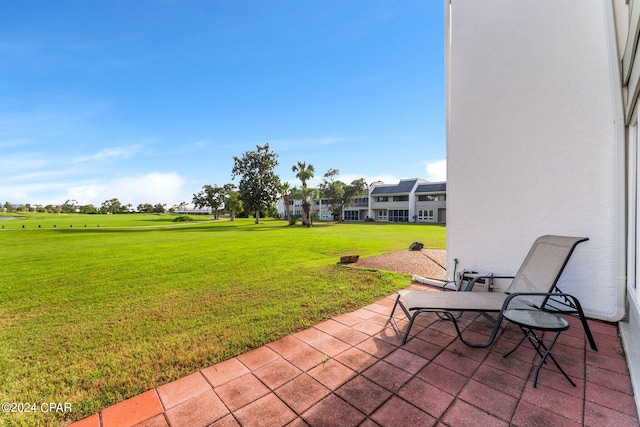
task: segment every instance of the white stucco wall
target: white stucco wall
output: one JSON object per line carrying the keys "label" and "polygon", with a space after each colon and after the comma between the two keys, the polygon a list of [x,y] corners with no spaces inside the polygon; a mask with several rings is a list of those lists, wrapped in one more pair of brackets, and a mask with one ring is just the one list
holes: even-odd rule
{"label": "white stucco wall", "polygon": [[618,240],[620,199],[618,189],[618,140],[616,136],[615,97],[612,92],[604,7],[602,1],[566,0],[452,0],[447,59],[447,135],[448,177],[447,249],[448,265],[453,267],[453,258],[459,258],[461,267],[506,274],[515,272],[535,238],[544,234],[589,236],[590,241],[578,247],[560,283],[562,289],[577,296],[591,316],[615,321],[620,315]]}

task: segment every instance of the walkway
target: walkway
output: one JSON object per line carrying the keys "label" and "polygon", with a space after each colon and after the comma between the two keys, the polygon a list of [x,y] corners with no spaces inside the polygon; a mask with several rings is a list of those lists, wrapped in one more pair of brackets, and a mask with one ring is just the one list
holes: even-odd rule
{"label": "walkway", "polygon": [[[497,342],[489,349],[471,349],[456,339],[453,325],[425,313],[412,330],[413,337],[403,346],[398,332],[388,317],[394,302],[393,295],[354,312],[338,316],[308,329],[124,401],[76,423],[73,427],[178,426],[388,426],[411,425],[467,426],[472,425],[495,426],[638,426],[638,418],[625,359],[616,326],[594,321],[590,322],[599,349],[596,353],[587,346],[581,323],[571,320],[571,328],[560,336],[553,353],[577,385],[575,389],[550,363],[541,370],[536,389],[532,387],[533,371],[537,360],[534,351],[527,342],[508,358],[501,357],[519,340],[521,332],[509,325]],[[465,315],[462,321],[468,335],[486,336],[490,324],[483,319]],[[407,325],[401,312],[397,314],[397,324],[402,328]]]}

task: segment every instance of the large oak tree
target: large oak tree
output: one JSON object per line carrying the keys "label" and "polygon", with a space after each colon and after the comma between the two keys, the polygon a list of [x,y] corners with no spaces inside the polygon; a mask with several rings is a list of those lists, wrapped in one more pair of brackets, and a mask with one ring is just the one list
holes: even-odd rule
{"label": "large oak tree", "polygon": [[263,146],[256,146],[256,151],[246,151],[241,158],[234,156],[234,165],[232,171],[232,178],[240,177],[238,189],[246,211],[255,213],[255,224],[259,223],[260,212],[268,209],[277,201],[280,196],[280,192],[281,186],[279,177],[275,172],[275,168],[278,164],[278,154],[269,150],[269,145],[268,143]]}

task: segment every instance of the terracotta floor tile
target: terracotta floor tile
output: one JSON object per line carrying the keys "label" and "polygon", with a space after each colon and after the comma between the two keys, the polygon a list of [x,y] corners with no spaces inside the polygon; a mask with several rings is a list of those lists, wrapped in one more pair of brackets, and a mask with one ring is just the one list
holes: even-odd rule
{"label": "terracotta floor tile", "polygon": [[320,339],[329,336],[329,335],[315,328],[309,328],[294,334],[295,337],[308,344],[311,344]]}
{"label": "terracotta floor tile", "polygon": [[297,413],[301,414],[331,393],[328,389],[307,374],[302,374],[275,391],[276,395]]}
{"label": "terracotta floor tile", "polygon": [[169,409],[176,405],[185,401],[203,392],[211,389],[210,385],[199,371],[193,374],[170,383],[159,387],[157,391],[165,409]]}
{"label": "terracotta floor tile", "polygon": [[181,426],[204,427],[229,414],[229,410],[225,406],[216,394],[211,389],[174,407],[166,411],[166,416],[172,426]]}
{"label": "terracotta floor tile", "polygon": [[353,315],[361,319],[366,320],[378,314],[378,313],[368,310],[367,310],[363,308],[355,311],[351,313]]}
{"label": "terracotta floor tile", "polygon": [[238,356],[237,359],[251,370],[254,370],[271,362],[279,358],[279,354],[273,350],[266,346],[264,346]]}
{"label": "terracotta floor tile", "polygon": [[248,404],[269,393],[269,389],[263,384],[252,374],[247,374],[214,389],[215,392],[230,410],[234,411]]}
{"label": "terracotta floor tile", "polygon": [[387,327],[391,326],[392,322],[388,315],[381,315],[379,314],[368,319],[369,322],[371,322]]}
{"label": "terracotta floor tile", "polygon": [[521,395],[527,383],[525,379],[500,370],[486,364],[479,367],[472,377],[472,379],[493,389],[506,394],[514,398],[519,398]]}
{"label": "terracotta floor tile", "polygon": [[510,424],[476,407],[458,399],[454,403],[444,416],[443,421],[446,424],[452,426],[479,426],[506,427]]}
{"label": "terracotta floor tile", "polygon": [[491,352],[482,364],[484,366],[490,366],[507,373],[525,380],[529,378],[530,374],[534,368],[534,365],[530,362],[523,361],[511,356],[504,358],[502,354]]}
{"label": "terracotta floor tile", "polygon": [[437,387],[426,382],[418,378],[413,378],[401,388],[397,394],[404,399],[418,408],[436,418],[440,418],[451,404],[455,397],[441,390]]}
{"label": "terracotta floor tile", "polygon": [[390,304],[386,303],[381,304],[377,302],[372,304],[371,304],[364,307],[364,309],[371,311],[380,315],[385,315],[383,316],[389,317],[393,304],[389,305]]}
{"label": "terracotta floor tile", "polygon": [[297,367],[303,371],[307,371],[317,366],[326,360],[326,355],[305,343],[305,347],[285,355],[283,357]]}
{"label": "terracotta floor tile", "polygon": [[328,361],[308,371],[308,374],[329,389],[333,391],[355,376],[356,372],[335,360],[329,359]]}
{"label": "terracotta floor tile", "polygon": [[382,325],[369,321],[364,321],[353,326],[354,329],[364,333],[368,335],[373,336],[378,334],[386,328],[386,326]]}
{"label": "terracotta floor tile", "polygon": [[351,313],[347,313],[345,314],[339,315],[334,318],[334,320],[351,327],[352,326],[363,321],[363,319]]}
{"label": "terracotta floor tile", "polygon": [[327,397],[312,407],[301,416],[307,424],[312,427],[321,426],[346,426],[357,426],[366,419],[365,415],[336,396],[332,394]]}
{"label": "terracotta floor tile", "polygon": [[309,425],[301,418],[299,417],[297,418],[286,426],[287,427],[309,427]]}
{"label": "terracotta floor tile", "polygon": [[271,389],[274,390],[302,373],[302,371],[289,362],[281,358],[279,358],[258,369],[253,371],[253,374]]}
{"label": "terracotta floor tile", "polygon": [[370,338],[355,346],[358,348],[380,359],[386,356],[396,349],[398,347],[376,338]]}
{"label": "terracotta floor tile", "polygon": [[389,327],[386,327],[376,334],[372,336],[393,345],[397,347],[402,345],[403,335],[393,328]]}
{"label": "terracotta floor tile", "polygon": [[[537,384],[551,388],[557,391],[562,392],[582,400],[585,395],[585,381],[581,379],[574,377],[570,374],[569,375],[576,385],[575,387],[571,385],[567,379],[552,365],[549,367],[543,366],[539,375]],[[533,387],[534,372],[532,372],[527,382],[526,387]],[[580,366],[584,369],[584,365]]]}
{"label": "terracotta floor tile", "polygon": [[384,358],[383,360],[411,374],[415,374],[421,370],[429,361],[402,348],[399,348]]}
{"label": "terracotta floor tile", "polygon": [[333,335],[337,332],[343,330],[347,328],[347,326],[337,321],[331,319],[314,326],[315,328],[328,334]]}
{"label": "terracotta floor tile", "polygon": [[465,345],[461,340],[457,339],[452,341],[452,342],[444,349],[458,355],[464,356],[468,358],[482,363],[488,356],[491,352],[491,348],[476,348]]}
{"label": "terracotta floor tile", "polygon": [[201,370],[203,375],[213,387],[217,387],[250,372],[251,371],[236,358],[233,358]]}
{"label": "terracotta floor tile", "polygon": [[586,368],[586,380],[593,383],[624,393],[632,395],[634,393],[628,376],[619,373],[606,370],[587,365]]}
{"label": "terracotta floor tile", "polygon": [[605,369],[622,374],[629,377],[629,373],[626,360],[624,358],[617,356],[608,356],[598,352],[587,351],[586,356],[586,365],[593,366],[599,368]]}
{"label": "terracotta floor tile", "polygon": [[394,396],[389,400],[370,417],[373,420],[382,427],[413,426],[417,426],[426,427],[435,425],[436,419],[425,412],[413,406],[396,396]]}
{"label": "terracotta floor tile", "polygon": [[267,346],[281,355],[285,355],[305,347],[307,344],[294,337],[290,335],[279,340],[273,342],[267,345]]}
{"label": "terracotta floor tile", "polygon": [[102,411],[102,423],[103,427],[121,427],[132,426],[161,414],[163,410],[161,403],[156,390],[150,390],[146,392],[107,408]]}
{"label": "terracotta floor tile", "polygon": [[310,345],[318,350],[324,354],[332,357],[350,348],[352,346],[332,336],[328,336],[319,339],[310,344]]}
{"label": "terracotta floor tile", "polygon": [[369,335],[351,328],[346,328],[333,334],[334,337],[339,339],[342,341],[354,346],[358,344],[369,338]]}
{"label": "terracotta floor tile", "polygon": [[602,386],[597,384],[588,382],[586,385],[586,390],[585,399],[598,405],[603,406],[621,413],[632,416],[637,416],[638,413],[636,409],[635,401],[633,395],[619,392]]}
{"label": "terracotta floor tile", "polygon": [[427,328],[417,334],[420,339],[438,346],[444,348],[451,344],[455,340],[454,336],[439,331],[431,328]]}
{"label": "terracotta floor tile", "polygon": [[468,381],[469,378],[435,363],[431,363],[416,375],[416,377],[424,380],[446,392],[455,396],[459,393]]}
{"label": "terracotta floor tile", "polygon": [[[552,412],[545,410],[525,401],[520,401],[517,406],[511,422],[513,426],[517,427],[536,426],[546,426],[553,427],[557,426],[568,427],[577,427],[582,426],[582,423],[577,422]],[[595,425],[593,427],[613,426],[618,424],[612,424],[604,423]]]}
{"label": "terracotta floor tile", "polygon": [[577,422],[582,422],[583,412],[583,400],[555,390],[540,384],[536,388],[530,387],[525,387],[521,400],[533,404],[538,407],[565,417]]}
{"label": "terracotta floor tile", "polygon": [[361,376],[357,376],[336,390],[335,394],[341,397],[359,410],[367,415],[371,414],[375,410],[383,404],[392,394],[387,390],[381,387],[369,380]]}
{"label": "terracotta floor tile", "polygon": [[380,361],[362,373],[363,375],[372,381],[392,392],[395,392],[401,388],[412,376],[412,375],[384,361]]}
{"label": "terracotta floor tile", "polygon": [[160,414],[150,419],[136,425],[136,427],[169,427],[168,421],[167,420],[165,414]]}
{"label": "terracotta floor tile", "polygon": [[273,394],[268,394],[239,410],[234,413],[241,425],[256,427],[274,427],[287,425],[297,417],[295,413],[289,408]]}
{"label": "terracotta floor tile", "polygon": [[230,414],[226,416],[217,421],[210,425],[210,427],[240,427],[240,425],[236,420],[233,415]]}
{"label": "terracotta floor tile", "polygon": [[432,361],[443,366],[447,366],[463,375],[471,376],[480,365],[480,362],[469,358],[463,355],[454,353],[450,351],[445,350]]}
{"label": "terracotta floor tile", "polygon": [[380,360],[366,352],[355,347],[353,347],[336,356],[335,359],[353,370],[357,372],[361,372],[365,370]]}
{"label": "terracotta floor tile", "polygon": [[596,404],[592,402],[585,402],[585,414],[584,425],[591,427],[611,426],[622,427],[636,427],[640,424],[637,416],[630,416],[611,409]]}
{"label": "terracotta floor tile", "polygon": [[411,352],[429,361],[435,359],[439,353],[443,351],[443,348],[431,343],[422,340],[418,338],[414,338],[401,347],[404,349]]}
{"label": "terracotta floor tile", "polygon": [[493,388],[472,380],[464,388],[458,397],[470,404],[476,407],[480,408],[505,421],[510,421],[514,413],[518,403],[518,399]]}

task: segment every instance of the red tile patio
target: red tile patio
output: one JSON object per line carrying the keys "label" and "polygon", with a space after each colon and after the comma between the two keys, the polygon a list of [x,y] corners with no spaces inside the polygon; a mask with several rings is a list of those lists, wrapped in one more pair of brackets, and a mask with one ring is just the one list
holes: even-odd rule
{"label": "red tile patio", "polygon": [[[600,351],[594,352],[587,344],[581,324],[570,317],[571,328],[562,334],[553,350],[555,357],[577,385],[573,388],[551,363],[546,364],[540,372],[537,388],[533,388],[533,374],[539,357],[527,342],[509,357],[502,358],[520,338],[520,331],[507,323],[496,344],[486,349],[468,348],[456,338],[453,324],[426,313],[414,325],[411,339],[403,346],[398,328],[404,329],[406,322],[400,310],[392,323],[388,318],[396,296],[392,295],[352,313],[345,314],[232,359],[220,363],[112,406],[73,425],[77,427],[176,426],[394,426],[402,425],[445,426],[489,425],[494,426],[638,426],[638,416],[625,358],[616,325],[589,321]],[[490,327],[481,317],[466,315],[460,320],[466,334],[483,339]]]}

